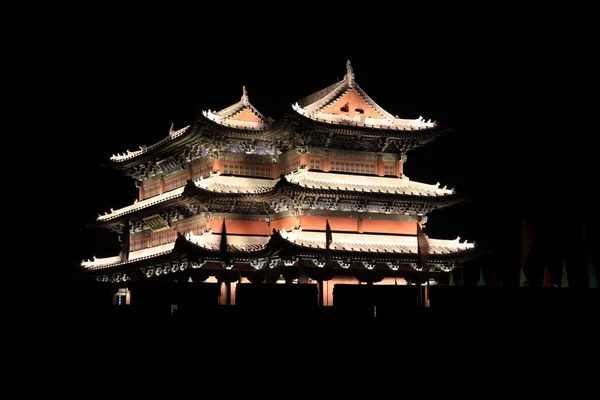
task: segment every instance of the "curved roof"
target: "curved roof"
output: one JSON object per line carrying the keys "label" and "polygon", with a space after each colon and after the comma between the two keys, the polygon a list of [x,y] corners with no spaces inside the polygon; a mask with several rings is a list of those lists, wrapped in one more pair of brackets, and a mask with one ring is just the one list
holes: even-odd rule
{"label": "curved roof", "polygon": [[439,182],[435,185],[412,181],[406,176],[399,178],[372,176],[364,177],[366,176],[326,172],[311,171],[307,169],[300,169],[296,172],[286,175],[286,178],[289,182],[297,184],[303,187],[317,189],[331,189],[351,191],[370,192],[386,193],[402,195],[427,196],[433,197],[455,195],[454,189],[439,188]]}
{"label": "curved roof", "polygon": [[[229,252],[243,252],[247,253],[265,249],[269,241],[270,237],[266,236],[257,236],[235,235],[227,234],[227,247]],[[213,234],[212,230],[208,230],[199,235],[195,235],[192,231],[185,235],[187,241],[207,250],[216,251],[220,251],[221,239],[221,234]]]}
{"label": "curved roof", "polygon": [[140,201],[136,200],[133,204],[116,210],[112,209],[110,213],[106,212],[104,215],[100,215],[96,218],[98,222],[104,222],[112,220],[121,216],[135,212],[139,210],[153,206],[157,204],[162,203],[175,198],[181,197],[185,189],[185,185],[181,187],[167,192],[160,195],[154,196]]}
{"label": "curved roof", "polygon": [[[302,167],[299,170],[284,176],[285,181],[280,183],[282,178],[274,179],[268,179],[233,176],[225,176],[218,173],[213,173],[207,178],[201,178],[192,182],[191,189],[196,188],[219,194],[275,194],[277,189],[284,182],[308,189],[327,190],[339,190],[348,192],[369,193],[404,196],[414,196],[423,198],[452,199],[458,195],[454,189],[439,188],[439,182],[435,185],[412,181],[405,175],[401,178],[372,176],[354,175],[330,172],[311,171]],[[97,222],[109,222],[119,217],[175,199],[181,198],[186,190],[187,185],[150,198],[135,202],[128,206],[111,211],[97,217]]]}
{"label": "curved roof", "polygon": [[[301,248],[305,250],[321,252],[326,250],[326,234],[322,231],[304,231],[300,228],[289,232],[284,229],[270,236],[246,235],[226,235],[227,249],[234,257],[235,253],[243,254],[245,259],[252,259],[255,253],[262,257],[269,248],[275,251],[282,245],[276,243],[281,239],[297,248]],[[384,254],[394,256],[408,256],[415,259],[418,253],[417,236],[353,233],[341,233],[333,232],[330,248],[334,253],[369,253]],[[154,259],[173,252],[176,241],[167,244],[130,252],[127,261],[121,261],[119,256],[103,258],[95,258],[82,261],[81,266],[88,270],[97,270],[121,266],[144,260]],[[429,256],[443,256],[448,257],[459,256],[475,250],[475,244],[462,241],[458,236],[455,240],[429,239]],[[198,248],[216,256],[220,254],[222,239],[221,234],[214,234],[211,229],[199,235],[195,235],[191,232],[185,235],[184,242],[192,244]]]}
{"label": "curved roof", "polygon": [[244,85],[241,100],[228,107],[216,112],[212,112],[210,109],[207,111],[203,111],[203,115],[210,120],[220,125],[232,128],[244,129],[263,130],[268,128],[272,124],[273,120],[265,118],[249,101],[247,91]]}
{"label": "curved roof", "polygon": [[174,123],[171,123],[168,136],[150,146],[145,145],[139,146],[140,150],[132,151],[128,149],[125,153],[113,154],[110,158],[110,160],[117,163],[127,161],[152,150],[179,137],[188,131],[191,125],[185,127],[174,131]]}
{"label": "curved roof", "polygon": [[[299,122],[287,116],[302,117],[315,124],[323,124],[330,129],[363,130],[375,135],[387,134],[400,135],[404,138],[410,137],[419,141],[418,145],[423,145],[443,133],[436,123],[421,117],[414,119],[403,119],[393,115],[378,104],[356,83],[354,74],[349,59],[347,65],[347,72],[343,79],[296,102],[290,111],[277,121],[266,117],[250,103],[247,91],[243,86],[241,100],[216,112],[210,110],[202,111],[206,128],[218,136],[224,130],[229,133],[234,132],[245,137],[252,137],[258,134],[265,139],[272,138]],[[127,165],[126,161],[131,161],[157,148],[163,149],[167,145],[188,132],[199,131],[190,125],[176,131],[171,123],[168,136],[149,146],[145,145],[139,146],[139,150],[127,150],[123,153],[113,154],[109,159],[121,168]],[[195,123],[202,122],[198,119]]]}
{"label": "curved roof", "polygon": [[121,260],[120,256],[102,258],[98,258],[94,256],[92,260],[85,260],[81,262],[81,266],[89,270],[94,270],[115,267],[143,260],[153,259],[172,252],[176,243],[174,242],[130,252],[126,261]]}
{"label": "curved roof", "polygon": [[[337,233],[333,232],[330,250],[347,251],[353,252],[396,253],[417,254],[418,250],[417,236],[386,235],[382,234],[350,233]],[[326,236],[324,232],[318,231],[304,231],[298,228],[287,233],[284,228],[280,233],[282,238],[296,245],[304,247],[326,249]],[[453,240],[433,239],[428,239],[429,243],[429,255],[435,255],[451,254],[475,249],[474,243],[461,242],[459,237]]]}
{"label": "curved roof", "polygon": [[353,123],[353,125],[374,127],[382,129],[397,129],[419,130],[433,128],[437,125],[430,120],[425,120],[421,117],[414,119],[402,119],[389,113],[379,105],[356,83],[354,72],[348,59],[347,64],[347,72],[344,79],[326,88],[312,94],[300,100],[293,105],[293,109],[298,113],[313,120],[333,124],[344,124]]}
{"label": "curved roof", "polygon": [[246,193],[250,194],[259,193],[265,193],[271,191],[276,186],[280,179],[267,179],[238,176],[224,176],[219,173],[215,173],[208,178],[202,178],[195,181],[196,187],[217,193]]}

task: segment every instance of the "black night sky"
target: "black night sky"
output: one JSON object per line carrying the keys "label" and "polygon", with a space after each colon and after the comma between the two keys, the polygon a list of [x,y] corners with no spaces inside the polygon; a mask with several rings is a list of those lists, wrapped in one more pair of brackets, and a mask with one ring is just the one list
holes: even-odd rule
{"label": "black night sky", "polygon": [[[360,35],[336,36],[329,31],[310,38],[295,31],[255,32],[245,26],[229,26],[214,30],[185,21],[165,23],[109,24],[94,23],[75,27],[69,24],[38,40],[39,48],[31,48],[25,70],[29,87],[24,124],[27,131],[49,160],[45,177],[57,177],[40,183],[40,197],[54,197],[45,204],[61,212],[60,222],[65,230],[59,238],[59,254],[66,254],[65,265],[56,265],[56,271],[70,273],[70,268],[85,258],[117,255],[119,243],[115,234],[90,230],[85,225],[100,213],[131,204],[138,194],[133,181],[104,166],[111,154],[153,144],[167,135],[172,121],[178,129],[190,123],[201,110],[218,110],[238,101],[245,84],[251,103],[267,116],[277,119],[292,103],[343,78],[347,58],[351,60],[358,84],[383,108],[399,117],[414,118],[420,115],[455,129],[454,133],[408,153],[405,173],[413,180],[454,188],[471,201],[431,213],[425,231],[430,237],[452,239],[458,237],[483,244],[490,250],[480,261],[499,270],[499,276],[511,280],[520,260],[521,224],[523,218],[533,222],[548,239],[544,245],[550,249],[566,239],[571,247],[580,240],[582,229],[596,234],[578,208],[586,205],[568,194],[563,194],[553,182],[572,176],[562,170],[552,171],[562,163],[574,163],[558,143],[548,144],[541,129],[530,130],[528,135],[523,134],[521,104],[531,88],[520,91],[527,79],[540,83],[502,40],[482,46],[460,40],[423,43],[391,30],[371,30]],[[565,252],[558,250],[550,256],[555,264]]]}

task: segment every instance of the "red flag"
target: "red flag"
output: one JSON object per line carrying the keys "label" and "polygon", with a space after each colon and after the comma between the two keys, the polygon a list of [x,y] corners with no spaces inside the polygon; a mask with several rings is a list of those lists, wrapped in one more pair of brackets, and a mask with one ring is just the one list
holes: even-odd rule
{"label": "red flag", "polygon": [[421,226],[421,222],[417,222],[417,233],[418,255],[418,266],[420,269],[424,269],[426,265],[428,259],[429,253],[429,243],[427,235],[424,232]]}

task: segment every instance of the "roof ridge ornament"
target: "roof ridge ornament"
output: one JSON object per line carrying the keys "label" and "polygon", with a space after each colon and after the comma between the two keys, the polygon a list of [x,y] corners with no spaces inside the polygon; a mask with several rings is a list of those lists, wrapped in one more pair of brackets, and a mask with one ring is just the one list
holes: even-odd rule
{"label": "roof ridge ornament", "polygon": [[348,59],[346,63],[347,71],[345,78],[349,87],[353,86],[355,75],[352,68],[350,60]]}
{"label": "roof ridge ornament", "polygon": [[242,91],[243,89],[243,93],[241,98],[241,102],[242,102],[244,106],[248,106],[249,102],[247,90],[245,86],[243,86]]}

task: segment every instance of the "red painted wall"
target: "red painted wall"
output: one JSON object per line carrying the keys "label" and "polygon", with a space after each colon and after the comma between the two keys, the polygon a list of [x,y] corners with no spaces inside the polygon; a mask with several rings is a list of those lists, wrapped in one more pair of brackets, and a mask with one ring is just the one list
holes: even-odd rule
{"label": "red painted wall", "polygon": [[395,221],[373,220],[363,220],[362,223],[363,232],[383,233],[394,234],[412,234],[416,235],[417,231],[417,227],[416,222]]}
{"label": "red painted wall", "polygon": [[300,221],[302,228],[308,230],[320,230],[324,231],[326,228],[326,219],[328,219],[332,230],[337,231],[368,233],[408,234],[417,234],[416,222],[395,221],[377,220],[367,220],[363,219],[360,221],[354,218],[341,218],[305,216],[301,216]]}
{"label": "red painted wall", "polygon": [[[260,221],[251,221],[230,219],[226,219],[226,229],[228,234],[241,234],[262,235],[266,235],[271,233],[271,229],[266,222]],[[211,220],[211,226],[214,233],[221,233],[222,229],[222,224],[221,220]]]}
{"label": "red painted wall", "polygon": [[295,227],[296,219],[295,217],[290,217],[284,219],[272,221],[270,225],[270,233],[274,229],[278,231],[279,231],[283,228],[285,228],[285,230],[289,232],[290,231]]}

